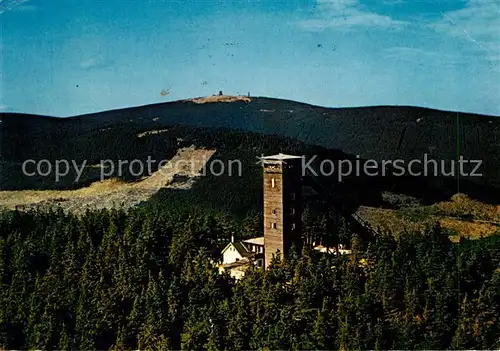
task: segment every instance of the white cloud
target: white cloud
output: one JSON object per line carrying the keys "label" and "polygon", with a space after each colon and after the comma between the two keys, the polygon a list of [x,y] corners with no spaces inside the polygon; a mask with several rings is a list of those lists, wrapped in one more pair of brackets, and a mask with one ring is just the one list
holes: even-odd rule
{"label": "white cloud", "polygon": [[382,3],[385,5],[394,5],[401,4],[405,1],[403,0],[382,0]]}
{"label": "white cloud", "polygon": [[439,66],[464,64],[468,62],[468,58],[454,54],[425,50],[421,48],[399,46],[387,48],[382,50],[385,58],[394,59],[400,61],[425,63],[427,65],[431,64]]}
{"label": "white cloud", "polygon": [[33,5],[20,5],[14,8],[13,7],[13,11],[20,12],[35,11],[37,10],[37,6]]}
{"label": "white cloud", "polygon": [[390,28],[400,28],[407,23],[403,21],[394,19],[388,16],[367,10],[359,3],[359,0],[316,0],[316,6],[315,17],[311,19],[305,20],[300,22],[300,26],[309,30],[321,30],[331,28],[373,27]]}
{"label": "white cloud", "polygon": [[109,65],[111,63],[104,56],[100,55],[96,55],[96,56],[91,57],[84,60],[80,62],[80,68],[86,70],[105,67]]}
{"label": "white cloud", "polygon": [[486,60],[493,61],[500,61],[500,3],[495,0],[468,0],[465,7],[462,9],[442,13],[441,19],[428,25],[436,31],[456,38],[460,38],[469,42],[473,48],[481,50]]}
{"label": "white cloud", "polygon": [[30,0],[2,0],[4,1],[0,1],[0,14],[1,14],[7,11],[16,10],[22,10],[28,7],[28,8],[32,8],[34,6],[29,6],[27,5],[23,6],[19,6],[21,5],[29,1]]}

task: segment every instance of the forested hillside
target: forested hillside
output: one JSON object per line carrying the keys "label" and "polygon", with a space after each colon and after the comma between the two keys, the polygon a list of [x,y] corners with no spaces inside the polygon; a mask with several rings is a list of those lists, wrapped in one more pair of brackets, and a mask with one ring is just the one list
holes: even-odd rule
{"label": "forested hillside", "polygon": [[[178,125],[200,128],[221,128],[259,133],[273,138],[277,135],[292,138],[305,143],[343,151],[349,154],[377,160],[422,159],[424,153],[437,160],[456,160],[460,153],[466,160],[482,160],[482,176],[462,180],[472,182],[477,188],[463,188],[484,196],[488,196],[488,191],[476,186],[500,188],[500,119],[495,117],[442,111],[415,107],[389,106],[354,108],[325,108],[284,100],[252,97],[250,102],[242,101],[198,104],[187,100],[110,111],[62,119],[18,114],[0,114],[1,171],[2,183],[10,184],[10,177],[19,178],[19,162],[29,159],[85,158],[94,161],[106,157],[140,157],[146,154],[168,156],[172,149],[165,139],[137,138],[138,133],[150,130],[159,130]],[[443,186],[447,189],[456,188],[456,181]],[[22,186],[30,186],[25,181]]]}
{"label": "forested hillside", "polygon": [[[89,211],[79,216],[59,210],[0,211],[0,349],[198,349],[223,350],[275,349],[493,349],[500,345],[500,236],[492,232],[487,238],[449,240],[450,228],[429,227],[423,232],[369,232],[374,236],[365,236],[341,215],[353,213],[360,205],[392,209],[420,218],[457,192],[457,178],[394,176],[389,169],[384,176],[351,175],[339,181],[336,175],[314,177],[322,191],[318,193],[304,185],[303,238],[315,238],[332,247],[342,243],[352,247],[352,255],[337,257],[304,250],[283,261],[277,259],[267,271],[252,268],[238,284],[212,264],[233,234],[236,239],[262,236],[262,169],[256,157],[281,152],[319,158],[311,165],[316,169],[320,160],[356,160],[355,154],[362,155],[361,165],[369,158],[414,158],[431,151],[436,158],[455,159],[458,154],[486,161],[481,179],[460,179],[460,190],[474,198],[499,203],[500,141],[498,118],[463,114],[408,107],[385,107],[350,109],[328,109],[281,100],[254,98],[249,102],[198,104],[186,101],[140,107],[64,119],[10,114],[0,114],[0,190],[81,188],[100,179],[98,164],[101,160],[170,160],[180,149],[190,147],[214,150],[213,158],[227,165],[232,159],[241,161],[241,173],[204,174],[189,189],[163,188],[147,201],[127,211],[117,210]],[[52,177],[24,177],[20,166],[26,159],[53,161],[63,159],[88,163],[82,178],[76,184],[74,170],[56,183]],[[477,209],[483,202],[472,200],[449,211],[464,221],[491,219],[490,226],[498,226],[492,213],[485,217]],[[131,183],[141,177],[126,172],[119,177]],[[491,204],[480,208],[495,209]]]}
{"label": "forested hillside", "polygon": [[301,259],[291,258],[285,264],[277,259],[269,271],[253,270],[238,285],[227,276],[219,274],[209,261],[210,256],[231,233],[246,235],[256,226],[173,206],[140,208],[126,213],[118,211],[89,212],[80,218],[58,212],[5,212],[0,218],[0,347],[7,349],[198,349],[221,350],[279,349],[492,349],[498,346],[500,295],[500,236],[451,244],[437,227],[422,234],[405,233],[396,240],[393,235],[381,235],[367,245],[352,237],[353,254],[347,257],[317,256],[305,250]]}
{"label": "forested hillside", "polygon": [[[241,170],[234,168],[234,174],[229,175],[227,170],[221,175],[213,175],[209,171],[195,182],[190,191],[178,191],[170,189],[163,189],[154,197],[153,201],[164,202],[176,202],[181,206],[197,204],[201,207],[212,208],[243,216],[250,212],[262,211],[262,179],[261,168],[257,163],[257,156],[273,154],[278,152],[305,155],[307,160],[317,156],[312,168],[319,171],[318,163],[324,159],[332,160],[355,159],[352,155],[318,146],[308,145],[295,139],[276,135],[271,136],[255,133],[225,129],[198,128],[183,126],[171,126],[167,131],[138,138],[136,134],[145,133],[150,129],[131,129],[119,127],[104,131],[96,131],[69,139],[60,138],[41,140],[40,147],[35,147],[24,155],[22,150],[8,155],[9,161],[3,165],[2,180],[1,186],[5,189],[13,190],[30,189],[65,189],[80,188],[100,179],[100,169],[94,166],[102,160],[113,160],[116,165],[121,160],[141,160],[145,165],[149,156],[154,160],[170,159],[181,148],[193,145],[217,150],[213,157],[226,165],[235,160],[241,162]],[[446,198],[454,194],[456,189],[456,182],[453,178],[446,186],[442,186],[444,181],[438,178],[392,177],[388,171],[385,176],[373,177],[352,175],[344,177],[340,185],[336,174],[325,178],[323,183],[330,188],[335,187],[335,194],[349,197],[353,205],[382,205],[379,192],[389,189],[403,193],[413,194],[427,201]],[[54,161],[61,159],[73,160],[79,164],[87,160],[87,165],[80,180],[75,183],[76,173],[73,168],[56,183],[53,176],[44,177],[38,176],[28,177],[22,175],[21,156],[36,160],[45,159]],[[478,189],[469,186],[473,193],[478,194],[486,193],[494,195],[494,189]],[[121,178],[132,182],[138,178],[130,175],[126,166]],[[42,145],[53,145],[51,149]],[[462,188],[467,189],[465,180]],[[158,162],[152,165],[158,166]]]}

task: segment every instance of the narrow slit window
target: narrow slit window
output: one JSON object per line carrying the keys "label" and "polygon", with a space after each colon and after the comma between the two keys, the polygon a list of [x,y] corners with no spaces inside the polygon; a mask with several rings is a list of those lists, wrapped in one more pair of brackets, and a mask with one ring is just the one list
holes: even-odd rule
{"label": "narrow slit window", "polygon": [[272,187],[274,188],[275,186],[275,180],[273,177],[271,180]]}
{"label": "narrow slit window", "polygon": [[273,229],[277,229],[277,223],[271,223],[272,230]]}

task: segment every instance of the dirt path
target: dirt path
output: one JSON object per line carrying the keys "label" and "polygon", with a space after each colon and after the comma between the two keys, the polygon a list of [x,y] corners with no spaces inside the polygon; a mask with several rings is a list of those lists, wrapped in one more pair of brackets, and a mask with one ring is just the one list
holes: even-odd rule
{"label": "dirt path", "polygon": [[150,176],[136,182],[130,183],[115,179],[109,179],[93,183],[88,187],[75,190],[46,190],[0,191],[0,208],[11,209],[18,207],[26,208],[59,206],[66,210],[78,213],[84,212],[87,208],[96,209],[119,207],[129,208],[149,199],[162,188],[189,189],[195,181],[201,174],[202,169],[214,154],[216,150],[197,149],[193,147],[180,149],[176,155],[164,166]]}

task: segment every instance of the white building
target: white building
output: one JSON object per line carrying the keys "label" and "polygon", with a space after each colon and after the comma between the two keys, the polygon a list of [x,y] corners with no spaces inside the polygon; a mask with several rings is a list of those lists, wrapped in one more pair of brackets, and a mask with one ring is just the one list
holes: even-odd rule
{"label": "white building", "polygon": [[[230,275],[236,279],[241,279],[244,275],[246,270],[252,262],[258,267],[264,267],[264,237],[257,237],[255,238],[248,239],[241,241],[234,241],[234,237],[221,252],[222,257],[222,261],[219,265],[219,272],[227,271]],[[313,249],[321,253],[336,254],[336,249],[331,247],[328,248],[321,245],[315,245]],[[350,254],[352,250],[345,249],[343,245],[339,245],[339,254]]]}
{"label": "white building", "polygon": [[221,251],[222,258],[222,262],[219,266],[219,271],[228,271],[231,275],[237,279],[241,278],[244,274],[244,272],[250,263],[252,263],[259,267],[263,267],[264,263],[264,237],[259,237],[246,240],[235,242],[233,237],[231,242]]}

